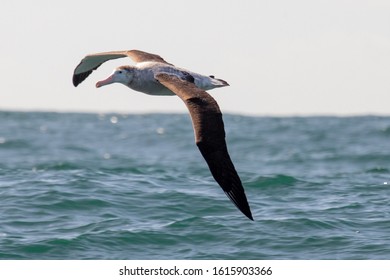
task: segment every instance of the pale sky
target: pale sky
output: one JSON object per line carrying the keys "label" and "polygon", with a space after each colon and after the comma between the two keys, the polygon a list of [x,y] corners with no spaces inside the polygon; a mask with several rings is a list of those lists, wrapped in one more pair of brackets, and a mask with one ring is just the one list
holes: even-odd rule
{"label": "pale sky", "polygon": [[231,86],[209,91],[218,102],[223,112],[257,115],[340,115],[373,114],[390,115],[390,0],[260,0],[214,1],[207,0],[187,1],[177,0],[153,1],[149,0],[135,1],[86,1],[2,0],[0,11],[0,48],[2,55],[0,66],[1,87],[0,96],[0,110],[116,112],[140,113],[149,112],[187,112],[180,98],[148,96],[118,84],[96,89],[95,84],[98,80],[107,77],[116,66],[132,64],[128,58],[114,60],[103,65],[76,88],[72,85],[71,79],[74,68],[86,54],[106,51],[136,49],[158,54],[170,63],[202,74],[213,75],[229,82]]}

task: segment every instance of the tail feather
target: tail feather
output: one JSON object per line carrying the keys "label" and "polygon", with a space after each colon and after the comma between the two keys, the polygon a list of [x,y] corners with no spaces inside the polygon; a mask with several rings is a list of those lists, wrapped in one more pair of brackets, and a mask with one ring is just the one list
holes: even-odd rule
{"label": "tail feather", "polygon": [[229,86],[229,84],[224,80],[216,78],[215,77],[214,75],[210,75],[209,78],[210,78],[210,82],[213,87],[213,88],[220,87]]}
{"label": "tail feather", "polygon": [[208,90],[221,87],[228,86],[230,85],[224,80],[215,78],[216,77],[212,75],[208,76],[204,76],[195,73],[191,75],[195,78],[195,85],[199,88],[204,90]]}
{"label": "tail feather", "polygon": [[221,82],[222,84],[222,86],[230,86],[225,80],[219,79],[215,79]]}

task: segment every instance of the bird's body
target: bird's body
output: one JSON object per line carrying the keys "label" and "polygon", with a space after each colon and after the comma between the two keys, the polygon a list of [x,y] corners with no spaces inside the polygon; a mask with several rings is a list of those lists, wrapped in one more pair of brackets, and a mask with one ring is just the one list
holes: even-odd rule
{"label": "bird's body", "polygon": [[73,77],[73,85],[78,85],[103,63],[109,60],[128,56],[137,63],[135,65],[118,67],[111,75],[104,80],[97,82],[96,88],[113,83],[121,83],[136,91],[151,95],[176,95],[181,98],[186,105],[191,115],[195,136],[195,142],[208,165],[212,175],[230,199],[244,215],[253,220],[250,208],[241,181],[229,156],[226,144],[224,126],[221,112],[217,103],[205,90],[221,87],[228,86],[226,81],[210,76],[203,75],[174,66],[157,55],[136,50],[109,52],[87,55],[75,69]]}
{"label": "bird's body", "polygon": [[137,64],[128,66],[120,66],[106,79],[98,82],[96,85],[98,87],[117,82],[125,85],[134,90],[151,95],[175,95],[175,93],[162,85],[156,79],[156,75],[162,73],[173,75],[185,80],[195,83],[196,86],[204,90],[208,90],[218,87],[228,86],[227,82],[221,79],[217,79],[213,76],[202,75],[173,65],[167,62],[157,55],[135,50],[129,51],[119,51],[100,53],[88,55],[84,58],[76,68],[73,77],[73,83],[76,87],[103,63],[109,60],[128,56],[134,60]]}
{"label": "bird's body", "polygon": [[192,79],[190,77],[194,78],[194,82],[196,86],[204,90],[208,90],[217,87],[225,86],[228,85],[212,77],[203,75],[164,63],[158,62],[141,62],[143,63],[138,63],[134,66],[123,66],[118,69],[127,69],[127,71],[133,71],[133,78],[131,82],[125,85],[132,89],[150,95],[176,95],[173,92],[164,86],[155,79],[156,75],[160,73],[164,73],[174,75],[184,80]]}

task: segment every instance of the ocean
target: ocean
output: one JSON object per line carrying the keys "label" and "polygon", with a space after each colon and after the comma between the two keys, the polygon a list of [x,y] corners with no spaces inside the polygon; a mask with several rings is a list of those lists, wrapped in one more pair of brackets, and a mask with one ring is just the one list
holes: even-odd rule
{"label": "ocean", "polygon": [[224,119],[229,152],[243,183],[254,218],[251,222],[232,204],[212,177],[205,162],[195,144],[191,122],[188,114],[88,114],[66,113],[0,112],[0,259],[175,259],[277,259],[390,259],[390,117],[369,116],[349,117],[253,117],[225,114]]}

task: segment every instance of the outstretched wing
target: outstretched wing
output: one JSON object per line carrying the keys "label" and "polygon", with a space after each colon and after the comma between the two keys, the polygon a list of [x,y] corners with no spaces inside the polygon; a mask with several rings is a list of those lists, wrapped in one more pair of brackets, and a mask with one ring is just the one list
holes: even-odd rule
{"label": "outstretched wing", "polygon": [[75,69],[73,75],[73,83],[76,87],[82,82],[95,70],[101,65],[105,62],[109,60],[127,57],[131,58],[136,63],[142,62],[149,61],[159,62],[169,64],[162,58],[158,55],[152,54],[145,52],[137,50],[132,50],[128,51],[116,51],[91,54],[83,58],[79,64]]}
{"label": "outstretched wing", "polygon": [[156,75],[156,79],[162,84],[173,92],[183,100],[189,110],[193,125],[196,144],[207,163],[214,178],[226,194],[244,215],[253,220],[250,208],[240,179],[228,153],[225,137],[224,125],[221,112],[217,103],[208,93],[200,89],[190,82],[182,80],[175,76],[163,73]]}
{"label": "outstretched wing", "polygon": [[97,69],[100,65],[109,60],[125,57],[127,56],[127,52],[125,51],[116,51],[112,52],[108,52],[92,54],[88,55],[84,58],[81,61],[77,67],[75,68],[73,76],[73,85],[77,87],[80,83],[84,81],[92,72],[93,71]]}
{"label": "outstretched wing", "polygon": [[162,57],[156,54],[153,54],[137,50],[131,50],[126,52],[127,56],[131,58],[133,61],[137,63],[149,61],[158,62],[167,64],[172,65],[164,60]]}

